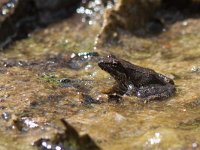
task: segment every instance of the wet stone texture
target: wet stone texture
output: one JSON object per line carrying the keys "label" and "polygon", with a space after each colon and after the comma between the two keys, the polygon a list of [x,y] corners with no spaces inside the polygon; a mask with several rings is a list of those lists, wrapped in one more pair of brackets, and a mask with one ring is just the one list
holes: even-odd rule
{"label": "wet stone texture", "polygon": [[71,15],[73,11],[74,12],[80,1],[81,0],[49,0],[44,2],[40,0],[25,0],[27,1],[19,0],[4,0],[0,2],[0,49],[4,48],[6,46],[13,41],[17,39],[21,39],[27,37],[29,33],[37,28],[46,26],[64,18]]}
{"label": "wet stone texture", "polygon": [[[45,28],[32,32],[28,38],[16,41],[6,49],[0,53],[0,136],[0,149],[5,150],[9,149],[18,150],[22,149],[33,150],[39,148],[45,149],[47,145],[54,146],[65,143],[73,147],[77,143],[82,143],[80,139],[86,135],[87,139],[85,143],[95,143],[95,146],[103,150],[142,149],[147,149],[151,150],[160,149],[178,149],[182,150],[187,149],[199,149],[200,141],[200,104],[199,81],[200,51],[199,43],[200,33],[200,21],[198,8],[198,1],[189,1],[190,7],[184,4],[183,7],[173,8],[174,1],[162,1],[157,8],[152,14],[153,20],[148,21],[142,26],[132,32],[122,29],[117,30],[120,34],[117,44],[104,47],[94,47],[97,34],[101,32],[101,22],[94,20],[93,15],[96,6],[100,6],[113,9],[113,2],[105,5],[96,0],[88,6],[84,3],[82,10],[85,10],[80,14],[80,8],[77,9],[77,13],[63,21],[51,25]],[[141,98],[126,95],[122,96],[108,94],[116,81],[109,74],[99,68],[97,63],[100,57],[109,55],[112,54],[119,58],[126,60],[141,67],[150,68],[174,80],[177,90],[175,95],[166,100],[160,101],[145,101]],[[70,126],[76,137],[74,141],[66,140],[66,133]],[[159,30],[155,34],[151,34],[151,30]],[[61,124],[61,118],[63,118],[66,124]],[[89,20],[84,20],[90,12]]]}

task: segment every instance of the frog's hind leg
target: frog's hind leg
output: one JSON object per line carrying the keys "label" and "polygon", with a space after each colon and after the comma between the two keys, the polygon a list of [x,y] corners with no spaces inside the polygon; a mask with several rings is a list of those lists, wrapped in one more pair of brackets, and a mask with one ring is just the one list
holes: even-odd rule
{"label": "frog's hind leg", "polygon": [[139,97],[149,100],[162,100],[167,98],[173,95],[174,95],[175,91],[175,89],[174,85],[168,84],[170,85],[165,85],[163,86],[159,85],[155,85],[147,86],[139,88],[139,89],[136,94]]}

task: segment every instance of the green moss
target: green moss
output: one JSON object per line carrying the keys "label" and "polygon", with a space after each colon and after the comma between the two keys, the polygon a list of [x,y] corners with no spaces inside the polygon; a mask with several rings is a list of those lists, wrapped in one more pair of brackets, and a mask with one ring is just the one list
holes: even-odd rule
{"label": "green moss", "polygon": [[55,75],[51,74],[44,74],[39,78],[42,80],[51,84],[55,85],[59,85],[58,79],[57,79]]}

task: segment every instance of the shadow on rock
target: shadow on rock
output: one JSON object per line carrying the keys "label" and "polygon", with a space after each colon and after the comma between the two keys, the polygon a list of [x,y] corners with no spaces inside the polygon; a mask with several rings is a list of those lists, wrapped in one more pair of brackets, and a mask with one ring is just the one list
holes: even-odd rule
{"label": "shadow on rock", "polygon": [[101,149],[93,140],[90,136],[86,134],[87,135],[80,136],[76,130],[67,122],[63,119],[61,119],[62,122],[65,127],[66,128],[64,133],[57,133],[53,139],[40,139],[33,144],[42,150],[55,150],[59,149],[66,150],[99,150]]}

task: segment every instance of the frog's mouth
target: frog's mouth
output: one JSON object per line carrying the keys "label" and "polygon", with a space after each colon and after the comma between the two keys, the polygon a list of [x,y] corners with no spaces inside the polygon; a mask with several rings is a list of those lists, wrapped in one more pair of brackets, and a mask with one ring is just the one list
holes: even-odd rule
{"label": "frog's mouth", "polygon": [[117,72],[126,73],[126,70],[125,69],[119,60],[115,58],[117,57],[110,55],[109,56],[100,58],[99,63],[98,61],[98,66],[103,70],[107,72],[112,75],[112,74],[116,74],[117,76]]}
{"label": "frog's mouth", "polygon": [[104,57],[99,60],[98,65],[101,69],[107,72],[113,77],[115,78],[115,80],[122,82],[125,80],[126,76],[126,70],[120,62],[115,57],[107,56],[109,57]]}

